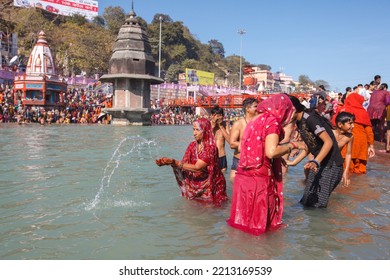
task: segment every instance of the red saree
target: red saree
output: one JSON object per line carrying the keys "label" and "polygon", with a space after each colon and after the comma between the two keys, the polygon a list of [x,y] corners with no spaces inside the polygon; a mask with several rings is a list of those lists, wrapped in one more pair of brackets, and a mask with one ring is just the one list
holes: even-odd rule
{"label": "red saree", "polygon": [[188,199],[194,199],[198,201],[214,203],[216,206],[220,206],[222,201],[227,200],[226,187],[226,183],[225,178],[219,167],[218,158],[218,153],[211,127],[209,120],[205,119],[200,119],[196,121],[203,131],[203,137],[202,142],[204,147],[198,154],[197,147],[197,141],[191,142],[187,148],[182,161],[184,163],[195,164],[199,159],[207,163],[206,168],[199,172],[195,172],[173,168],[176,179],[182,195]]}
{"label": "red saree", "polygon": [[283,133],[282,122],[290,119],[293,112],[293,105],[287,96],[282,94],[273,96],[259,104],[258,110],[261,114],[254,120],[248,124],[244,132],[241,143],[241,156],[234,183],[230,217],[227,221],[228,225],[254,235],[259,235],[270,229],[277,227],[282,224],[283,204],[282,179],[281,158],[270,159],[265,156],[265,140],[267,135],[271,134],[275,134],[279,135],[279,139],[283,139]]}

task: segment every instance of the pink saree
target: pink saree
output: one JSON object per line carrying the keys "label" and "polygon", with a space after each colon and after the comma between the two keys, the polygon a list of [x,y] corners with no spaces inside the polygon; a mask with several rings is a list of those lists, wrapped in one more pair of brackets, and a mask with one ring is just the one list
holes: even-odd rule
{"label": "pink saree", "polygon": [[268,229],[275,228],[282,224],[283,204],[281,159],[268,159],[265,154],[265,140],[267,135],[271,134],[275,134],[279,135],[279,139],[283,139],[283,130],[282,126],[284,122],[290,119],[293,112],[293,106],[287,95],[280,94],[271,97],[259,104],[258,109],[260,115],[254,120],[248,124],[244,132],[241,143],[241,156],[234,183],[230,217],[227,221],[228,225],[254,235],[259,235],[263,233]]}

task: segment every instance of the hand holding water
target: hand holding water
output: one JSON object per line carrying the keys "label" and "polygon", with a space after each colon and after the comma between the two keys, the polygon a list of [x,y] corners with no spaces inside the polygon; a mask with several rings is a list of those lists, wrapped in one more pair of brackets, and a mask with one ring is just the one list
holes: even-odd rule
{"label": "hand holding water", "polygon": [[177,164],[178,161],[174,159],[165,157],[163,157],[161,158],[156,160],[156,164],[159,166],[170,165],[174,167],[175,167],[179,164]]}

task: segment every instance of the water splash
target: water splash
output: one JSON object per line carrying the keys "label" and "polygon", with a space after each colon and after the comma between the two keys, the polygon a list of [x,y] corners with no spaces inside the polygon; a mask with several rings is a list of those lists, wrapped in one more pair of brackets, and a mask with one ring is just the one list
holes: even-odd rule
{"label": "water splash", "polygon": [[[148,140],[138,135],[136,136],[130,136],[125,138],[121,140],[104,169],[103,176],[101,180],[100,187],[92,202],[88,203],[88,204],[85,208],[86,211],[90,211],[96,208],[96,207],[101,201],[102,196],[105,191],[110,187],[112,177],[115,173],[123,160],[136,155],[137,160],[144,160],[145,158],[154,159],[155,155],[151,152],[157,150],[157,144],[155,140]],[[128,202],[124,203],[123,201],[118,204],[121,205],[141,205],[134,202]],[[146,203],[140,203],[144,205]]]}

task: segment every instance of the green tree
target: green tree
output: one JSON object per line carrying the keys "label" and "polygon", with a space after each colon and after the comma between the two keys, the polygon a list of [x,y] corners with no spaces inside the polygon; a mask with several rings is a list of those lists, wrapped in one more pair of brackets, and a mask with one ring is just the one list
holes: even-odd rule
{"label": "green tree", "polygon": [[183,69],[181,65],[177,64],[171,64],[166,72],[165,79],[168,82],[177,82],[179,73],[184,73],[185,69]]}
{"label": "green tree", "polygon": [[88,22],[85,16],[76,13],[69,17],[67,19],[68,22],[71,22],[81,26],[82,25],[86,24]]}
{"label": "green tree", "polygon": [[302,92],[302,91],[304,92],[312,90],[313,82],[307,75],[300,75],[298,79],[299,84],[299,88],[298,86],[297,91]]}
{"label": "green tree", "polygon": [[103,27],[106,25],[104,18],[101,16],[95,16],[92,20],[92,22],[98,26]]}
{"label": "green tree", "polygon": [[178,63],[180,63],[184,61],[187,56],[187,50],[185,46],[181,44],[174,44],[176,45],[172,45],[170,49],[170,56],[172,60]]}
{"label": "green tree", "polygon": [[158,14],[155,14],[153,18],[151,23],[152,25],[157,24],[161,23],[160,22],[160,18],[161,16],[162,23],[172,23],[173,21],[169,15],[157,13]]}
{"label": "green tree", "polygon": [[312,80],[306,75],[300,75],[298,79],[299,83],[303,86],[308,86],[313,84]]}
{"label": "green tree", "polygon": [[222,43],[215,39],[213,39],[208,42],[211,49],[211,52],[215,54],[220,56],[220,58],[224,58],[225,54],[225,51]]}
{"label": "green tree", "polygon": [[120,7],[114,7],[110,6],[105,8],[103,13],[103,17],[106,23],[107,27],[111,32],[113,34],[116,36],[118,34],[119,30],[123,24],[124,24],[126,19],[126,15],[124,9]]}
{"label": "green tree", "polygon": [[256,66],[260,68],[262,70],[266,70],[271,71],[272,67],[271,69],[271,66],[263,64],[257,64]]}
{"label": "green tree", "polygon": [[[12,17],[14,27],[11,31],[17,33],[19,38],[19,54],[22,54],[28,57],[38,38],[38,32],[43,31],[48,35],[52,34],[56,30],[56,26],[52,22],[47,20],[41,12],[34,9],[16,9],[11,11],[11,19]],[[50,38],[51,36],[47,36]]]}
{"label": "green tree", "polygon": [[329,89],[329,85],[328,82],[327,82],[323,80],[316,80],[314,83],[314,84],[316,87],[317,88],[321,85],[322,85],[326,88],[324,89]]}

